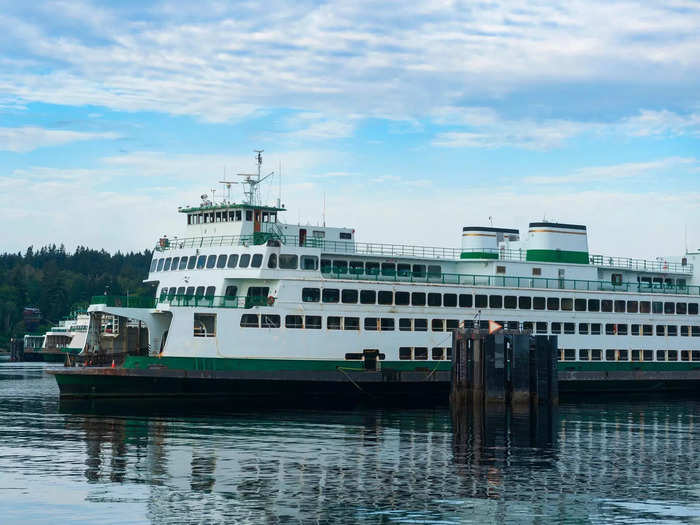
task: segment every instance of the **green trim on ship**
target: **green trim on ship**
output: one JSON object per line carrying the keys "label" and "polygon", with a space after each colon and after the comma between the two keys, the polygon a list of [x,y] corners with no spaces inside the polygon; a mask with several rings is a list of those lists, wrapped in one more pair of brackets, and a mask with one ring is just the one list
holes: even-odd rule
{"label": "green trim on ship", "polygon": [[459,259],[493,259],[497,260],[499,257],[498,253],[484,252],[462,252]]}
{"label": "green trim on ship", "polygon": [[[275,371],[281,370],[296,371],[327,371],[343,369],[363,370],[363,362],[354,360],[281,359],[237,358],[175,357],[162,357],[128,356],[125,361],[123,367],[130,369],[147,369],[151,367],[161,367],[178,370],[207,371]],[[381,369],[406,371],[417,370],[450,370],[452,362],[446,361],[381,361]]]}
{"label": "green trim on ship", "polygon": [[547,262],[562,263],[585,264],[589,264],[589,252],[560,250],[537,250],[529,249],[527,251],[526,260],[533,262]]}

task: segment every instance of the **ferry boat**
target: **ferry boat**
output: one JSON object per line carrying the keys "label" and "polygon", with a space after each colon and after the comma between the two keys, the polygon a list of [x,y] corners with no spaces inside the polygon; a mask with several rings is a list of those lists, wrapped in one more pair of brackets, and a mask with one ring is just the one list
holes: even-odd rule
{"label": "ferry boat", "polygon": [[84,351],[90,317],[88,313],[83,310],[73,312],[55,326],[51,328],[44,334],[25,334],[24,339],[24,359],[34,361],[57,362],[63,362],[67,355],[77,355]]}
{"label": "ferry boat", "polygon": [[[700,251],[647,260],[590,254],[586,225],[534,220],[522,235],[519,229],[472,225],[462,227],[460,248],[358,242],[354,228],[283,223],[284,205],[260,202],[262,156],[257,154],[257,174],[244,176],[245,198],[240,202],[211,200],[204,194],[198,204],[179,208],[184,227],[176,236],[160,238],[154,249],[147,280],[156,287],[155,298],[93,297],[88,345],[96,347],[103,314],[139,320],[148,328],[149,356],[128,357],[123,366],[98,380],[97,372],[67,370],[56,373],[62,395],[137,395],[219,393],[261,396],[290,393],[325,395],[391,390],[396,395],[424,392],[445,393],[451,364],[452,330],[460,326],[486,327],[491,319],[506,328],[558,336],[560,389],[621,390],[677,388],[700,381],[700,275],[694,270],[700,261]],[[380,378],[362,383],[357,371],[382,371]]]}

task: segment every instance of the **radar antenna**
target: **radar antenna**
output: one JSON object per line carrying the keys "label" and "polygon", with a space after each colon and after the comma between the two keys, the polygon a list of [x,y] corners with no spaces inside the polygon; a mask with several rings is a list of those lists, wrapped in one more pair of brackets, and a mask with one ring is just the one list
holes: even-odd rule
{"label": "radar antenna", "polygon": [[239,173],[238,176],[245,177],[244,181],[238,182],[231,182],[225,181],[224,184],[242,184],[247,186],[247,189],[244,189],[244,193],[247,198],[247,204],[252,205],[261,205],[258,185],[274,174],[274,170],[266,175],[261,177],[262,155],[263,150],[253,150],[256,154],[257,170],[257,174],[251,174]]}

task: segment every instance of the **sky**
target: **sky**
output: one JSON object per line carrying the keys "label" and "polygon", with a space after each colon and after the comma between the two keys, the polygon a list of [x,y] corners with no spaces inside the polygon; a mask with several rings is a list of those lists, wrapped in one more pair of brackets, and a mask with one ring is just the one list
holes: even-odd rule
{"label": "sky", "polygon": [[51,243],[126,251],[151,248],[159,236],[177,234],[184,222],[176,207],[196,203],[223,178],[254,170],[254,149],[265,149],[263,170],[276,172],[263,194],[272,202],[281,194],[288,223],[319,224],[325,215],[327,224],[356,228],[358,241],[459,247],[463,226],[492,225],[526,230],[529,221],[547,220],[588,225],[591,253],[648,258],[700,249],[700,2],[679,0],[637,2],[586,0],[560,3],[532,1],[432,2],[268,2],[0,1],[0,251],[20,251]]}

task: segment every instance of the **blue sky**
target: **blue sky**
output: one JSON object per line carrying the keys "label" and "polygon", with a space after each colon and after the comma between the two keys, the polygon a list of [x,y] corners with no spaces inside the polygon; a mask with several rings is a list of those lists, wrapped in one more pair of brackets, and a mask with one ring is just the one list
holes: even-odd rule
{"label": "blue sky", "polygon": [[[551,219],[589,224],[591,252],[644,257],[681,253],[686,229],[689,247],[700,248],[700,3],[679,0],[642,3],[591,1],[554,4],[537,2],[441,2],[412,6],[404,2],[153,2],[41,2],[28,5],[0,0],[0,217],[5,226],[0,250],[16,250],[51,242],[126,250],[150,247],[159,235],[176,233],[181,220],[174,210],[212,188],[222,175],[253,169],[252,149],[265,148],[266,169],[283,169],[283,197],[289,222],[320,222],[326,194],[328,224],[356,227],[359,240],[458,246],[462,225],[494,224],[524,229],[530,220]],[[276,198],[276,182],[267,193]]]}

